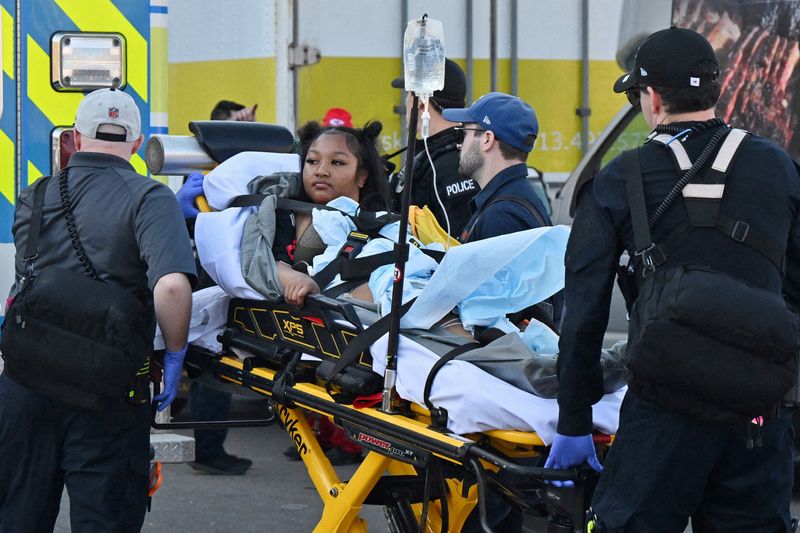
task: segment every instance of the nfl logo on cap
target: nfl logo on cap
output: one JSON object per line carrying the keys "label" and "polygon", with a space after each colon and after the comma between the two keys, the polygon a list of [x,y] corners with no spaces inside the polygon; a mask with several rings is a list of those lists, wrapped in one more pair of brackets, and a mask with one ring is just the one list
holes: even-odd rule
{"label": "nfl logo on cap", "polygon": [[119,109],[115,107],[111,107],[109,108],[108,109],[108,117],[114,119],[119,117]]}

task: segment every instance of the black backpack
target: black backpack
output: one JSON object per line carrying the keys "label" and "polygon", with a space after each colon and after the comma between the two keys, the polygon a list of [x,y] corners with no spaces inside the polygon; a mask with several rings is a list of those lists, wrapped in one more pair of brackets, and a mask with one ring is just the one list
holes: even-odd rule
{"label": "black backpack", "polygon": [[[718,212],[729,164],[748,133],[733,129],[727,136],[711,168],[716,174],[714,183],[695,184],[690,188],[680,180],[674,189],[683,194],[689,216],[689,224],[680,225],[657,244],[652,242],[645,204],[638,149],[623,153],[623,162],[635,243],[628,275],[637,278],[638,294],[631,308],[627,354],[632,390],[644,398],[681,413],[707,421],[722,423],[746,422],[755,417],[774,413],[795,381],[797,353],[800,348],[797,318],[780,295],[750,285],[732,275],[697,264],[686,264],[670,267],[663,266],[669,254],[693,227],[714,227],[765,256],[781,271],[784,257],[775,251],[779,249],[744,221],[728,219]],[[669,148],[684,152],[674,157],[683,172],[705,163],[700,161],[692,165],[679,143],[670,143]]]}
{"label": "black backpack", "polygon": [[67,194],[66,170],[59,175],[63,209],[74,247],[84,267],[84,273],[51,266],[37,271],[34,267],[41,226],[44,196],[50,177],[41,178],[36,186],[25,255],[26,273],[21,282],[21,289],[11,303],[2,326],[0,346],[5,363],[4,371],[16,382],[48,397],[91,410],[103,410],[111,401],[139,403],[147,399],[132,389],[148,371],[152,345],[144,319],[144,307],[141,301],[126,289],[98,278],[78,238]]}

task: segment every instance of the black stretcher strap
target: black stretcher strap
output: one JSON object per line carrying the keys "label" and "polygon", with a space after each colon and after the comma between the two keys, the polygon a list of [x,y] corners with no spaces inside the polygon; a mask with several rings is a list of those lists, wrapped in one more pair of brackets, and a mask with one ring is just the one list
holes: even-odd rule
{"label": "black stretcher strap", "polygon": [[[321,289],[326,287],[339,273],[343,281],[357,281],[361,282],[367,280],[374,270],[381,266],[395,262],[395,255],[394,251],[389,251],[358,258],[349,258],[341,249],[339,254],[321,270],[312,277]],[[354,250],[352,254],[357,254],[361,251],[360,247]],[[351,244],[349,240],[342,248],[344,248]]]}
{"label": "black stretcher strap", "polygon": [[[339,274],[343,281],[351,281],[357,283],[347,285],[352,288],[367,280],[377,268],[394,263],[396,259],[395,251],[391,250],[362,257],[345,257],[341,249],[339,254],[321,270],[312,276],[320,288],[326,287]],[[444,258],[444,253],[437,250],[428,250],[423,248],[419,250],[439,264]],[[336,291],[341,285],[327,289],[324,294],[337,296],[347,291]],[[342,248],[343,250],[351,241],[347,241]],[[355,253],[361,253],[360,247]]]}
{"label": "black stretcher strap", "polygon": [[[330,375],[332,380],[348,366],[358,361],[362,353],[369,350],[370,346],[381,337],[388,332],[390,326],[392,314],[391,313],[382,317],[357,335],[345,348]],[[398,311],[401,317],[410,309],[416,299],[415,298],[401,305]]]}
{"label": "black stretcher strap", "polygon": [[451,350],[439,358],[428,373],[424,388],[424,402],[431,415],[431,425],[434,429],[441,430],[446,429],[447,421],[447,409],[435,407],[430,400],[430,394],[434,380],[440,369],[446,364],[462,354],[482,346],[480,343],[474,341],[456,347]]}
{"label": "black stretcher strap", "polygon": [[316,283],[318,287],[322,290],[332,281],[340,270],[341,265],[344,259],[338,255],[334,259],[327,264],[323,269],[311,276]]}
{"label": "black stretcher strap", "polygon": [[375,254],[343,261],[340,272],[342,280],[355,280],[368,278],[374,270],[381,266],[395,262],[395,251],[387,251]]}
{"label": "black stretcher strap", "polygon": [[[399,220],[398,214],[388,213],[378,216],[373,212],[359,209],[357,216],[351,215],[343,211],[329,206],[282,197],[277,197],[276,209],[294,211],[298,212],[309,213],[314,209],[320,209],[330,211],[335,211],[343,214],[352,220],[358,229],[362,231],[372,232],[380,230],[385,225]],[[234,198],[228,207],[255,207],[260,206],[261,202],[269,195],[263,194],[249,194],[238,196]]]}
{"label": "black stretcher strap", "polygon": [[[370,236],[366,234],[358,232],[350,232],[347,237],[343,245],[341,246],[333,260],[328,263],[323,269],[311,276],[322,290],[341,272],[342,264],[347,261],[355,259],[369,240]],[[368,278],[369,273],[365,274]]]}
{"label": "black stretcher strap", "polygon": [[[333,298],[351,290],[366,281],[374,270],[381,266],[395,262],[395,251],[392,250],[361,258],[349,259],[340,259],[334,266],[332,261],[321,271],[313,277],[320,287],[326,287],[337,273],[341,274],[342,283],[322,291],[325,295]],[[435,250],[421,249],[421,251],[439,263],[444,257],[444,252]],[[325,282],[327,276],[332,273],[331,277]],[[325,271],[330,268],[330,272]]]}
{"label": "black stretcher strap", "polygon": [[330,298],[335,298],[354,289],[364,282],[361,280],[352,280],[350,281],[346,281],[336,285],[328,289],[322,291],[322,294]]}

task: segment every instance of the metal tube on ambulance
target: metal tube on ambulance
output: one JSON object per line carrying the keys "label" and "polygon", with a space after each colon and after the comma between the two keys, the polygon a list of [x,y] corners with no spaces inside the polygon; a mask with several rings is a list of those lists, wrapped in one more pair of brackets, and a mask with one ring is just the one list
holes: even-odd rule
{"label": "metal tube on ambulance", "polygon": [[194,136],[162,135],[151,135],[147,144],[145,154],[146,162],[149,172],[155,175],[186,175],[193,172],[198,172],[212,170],[217,164],[205,151]]}

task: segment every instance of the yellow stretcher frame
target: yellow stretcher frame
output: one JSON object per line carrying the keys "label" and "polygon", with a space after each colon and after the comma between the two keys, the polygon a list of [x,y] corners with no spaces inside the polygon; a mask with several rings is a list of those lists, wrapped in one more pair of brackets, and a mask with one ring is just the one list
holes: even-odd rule
{"label": "yellow stretcher frame", "polygon": [[[429,427],[429,414],[424,408],[414,405],[405,416],[385,413],[373,407],[359,409],[351,405],[337,403],[324,387],[314,382],[291,382],[282,370],[252,365],[256,358],[241,359],[190,346],[185,362],[189,368],[213,374],[221,382],[244,387],[272,399],[278,419],[296,447],[323,505],[323,513],[314,533],[346,533],[367,531],[367,522],[359,517],[360,510],[385,473],[391,476],[421,476],[400,448],[394,448],[397,435],[413,435],[414,447],[453,465],[475,471],[476,481],[446,477],[446,503],[448,531],[460,531],[468,517],[479,502],[478,492],[481,481],[478,470],[498,471],[509,466],[501,456],[483,450],[481,446],[487,444],[507,457],[533,457],[545,450],[544,442],[534,433],[494,430],[475,435],[461,436],[439,432]],[[341,481],[325,454],[304,414],[304,410],[319,413],[346,427],[366,427],[357,441],[370,450],[349,481]],[[409,504],[416,521],[425,513],[425,532],[440,532],[445,521],[441,499],[431,498],[425,511],[421,503]],[[530,467],[520,467],[526,471],[556,479],[577,479],[590,484],[594,476],[587,471],[571,470],[556,471]],[[556,503],[562,499],[564,489],[547,488]]]}
{"label": "yellow stretcher frame", "polygon": [[[303,409],[313,411],[324,416],[330,416],[312,405],[293,407],[277,404],[277,412],[280,422],[289,435],[307,469],[310,478],[324,506],[323,514],[314,533],[356,533],[367,532],[367,522],[359,516],[363,502],[386,471],[393,475],[416,475],[416,471],[410,465],[372,451],[368,453],[347,483],[342,482],[325,454],[304,414]],[[467,497],[461,497],[462,489],[458,481],[448,480],[451,485],[448,506],[451,511],[450,525],[451,531],[459,531],[477,503],[477,484],[471,487]],[[384,413],[374,408],[358,409],[377,418],[412,427],[434,438],[440,438],[455,446],[463,445],[462,441],[430,429],[421,421]],[[442,521],[441,504],[432,501],[427,514],[427,531],[434,532],[440,531]],[[334,401],[323,388],[313,384],[297,383],[294,387],[304,392],[332,402]],[[264,368],[258,368],[249,371],[254,375],[274,381],[277,371]],[[244,371],[243,361],[230,357],[222,357],[219,362]],[[268,390],[252,388],[256,392],[271,396]],[[421,514],[421,504],[415,504],[415,513]],[[349,409],[356,410],[353,406],[342,406]],[[535,437],[542,446],[541,440]]]}

